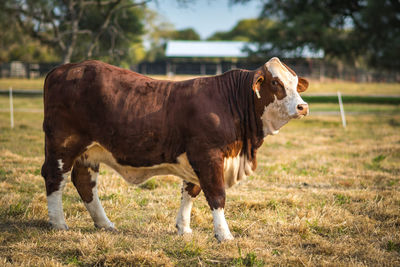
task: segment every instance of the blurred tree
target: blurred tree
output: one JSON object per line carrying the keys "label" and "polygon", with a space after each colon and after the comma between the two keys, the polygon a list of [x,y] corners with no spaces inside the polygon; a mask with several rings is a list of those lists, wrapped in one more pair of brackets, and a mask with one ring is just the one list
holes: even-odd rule
{"label": "blurred tree", "polygon": [[7,16],[7,15],[1,5],[4,3],[0,3],[0,62],[7,62],[17,60],[29,62],[51,62],[60,60],[59,59],[53,48],[44,45],[40,45],[40,43],[24,33],[17,24],[16,20],[11,17]]}
{"label": "blurred tree", "polygon": [[123,63],[131,62],[135,62],[137,53],[132,53],[132,47],[140,49],[142,40],[143,28],[143,17],[144,19],[143,9],[135,6],[126,5],[109,16],[109,25],[105,26],[105,22],[104,13],[96,6],[88,6],[79,24],[82,29],[91,32],[91,34],[84,34],[78,35],[77,41],[78,45],[75,50],[76,51],[72,57],[72,61],[76,61],[88,58],[95,58],[119,65]]}
{"label": "blurred tree", "polygon": [[[164,17],[155,11],[154,10],[146,9],[145,14],[145,29],[144,42],[146,50],[146,54],[144,58],[148,61],[153,61],[160,60],[165,58],[165,52],[166,44],[168,40],[200,40],[199,34],[193,29],[189,28],[181,30],[175,30],[173,25]],[[185,6],[191,0],[177,0],[177,2]]]}
{"label": "blurred tree", "polygon": [[171,34],[174,30],[174,26],[169,22],[168,22],[166,18],[159,14],[154,10],[146,9],[145,16],[145,30],[144,43],[146,50],[145,60],[150,61],[154,61],[165,57],[165,47],[166,41],[170,39]]}
{"label": "blurred tree", "polygon": [[[277,22],[272,27],[258,33],[252,40],[261,44],[266,43],[271,43],[272,47],[266,46],[264,50],[262,45],[260,45],[260,52],[265,54],[274,49],[282,51],[287,51],[307,46],[313,50],[323,49],[328,57],[337,58],[354,63],[358,58],[366,59],[370,66],[375,68],[400,69],[400,60],[393,60],[400,57],[400,2],[396,0],[348,0],[344,1],[330,0],[282,0],[272,1],[262,1],[263,7],[259,17],[272,19]],[[245,3],[252,0],[231,0],[232,3]]]}
{"label": "blurred tree", "polygon": [[358,13],[353,14],[355,27],[354,34],[360,38],[359,44],[367,54],[367,58],[371,66],[382,67],[389,69],[395,69],[400,70],[400,42],[400,0],[369,0]]}
{"label": "blurred tree", "polygon": [[275,23],[267,18],[261,18],[259,19],[244,19],[239,21],[230,31],[224,32],[217,32],[208,38],[208,40],[226,40],[245,41],[249,42],[255,39],[260,31],[264,32],[270,28]]}
{"label": "blurred tree", "polygon": [[186,28],[188,29],[177,30],[172,32],[170,38],[174,40],[199,40],[201,39],[199,35],[195,30],[191,28]]}
{"label": "blurred tree", "polygon": [[148,1],[138,2],[131,0],[16,0],[5,0],[1,2],[3,10],[11,17],[16,19],[20,28],[26,33],[43,44],[56,48],[63,56],[62,60],[64,63],[85,58],[98,57],[108,55],[112,59],[117,61],[128,52],[121,47],[126,47],[127,43],[138,42],[142,33],[141,12],[137,9]]}

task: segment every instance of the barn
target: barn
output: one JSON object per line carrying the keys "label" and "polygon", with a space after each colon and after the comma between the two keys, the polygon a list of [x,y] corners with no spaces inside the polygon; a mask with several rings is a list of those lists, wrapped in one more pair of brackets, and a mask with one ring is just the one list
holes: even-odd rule
{"label": "barn", "polygon": [[[137,66],[135,70],[143,74],[167,75],[171,77],[176,74],[179,75],[211,75],[220,74],[234,68],[254,69],[260,66],[265,59],[249,58],[249,52],[258,50],[256,44],[240,41],[195,41],[171,40],[166,43],[165,56],[165,60],[154,62],[143,62]],[[282,57],[290,62],[295,68],[299,67],[302,75],[311,73],[310,66],[314,66],[313,62],[320,62],[324,55],[323,51],[312,52],[308,47],[304,49],[287,53],[283,53]]]}

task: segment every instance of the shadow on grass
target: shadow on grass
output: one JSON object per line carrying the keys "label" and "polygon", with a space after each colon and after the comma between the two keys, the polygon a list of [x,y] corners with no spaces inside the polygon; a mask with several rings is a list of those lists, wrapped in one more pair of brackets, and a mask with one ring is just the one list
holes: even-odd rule
{"label": "shadow on grass", "polygon": [[8,219],[0,218],[0,233],[3,232],[18,232],[27,230],[29,228],[35,228],[39,230],[51,230],[51,228],[47,220],[28,220],[30,221],[22,220],[12,220]]}
{"label": "shadow on grass", "polygon": [[[15,220],[9,219],[5,219],[0,217],[0,233],[13,233],[36,229],[36,230],[49,231],[59,231],[52,228],[47,220],[28,220],[30,221],[25,220],[13,219]],[[77,231],[81,232],[85,234],[93,234],[99,232],[106,232],[110,234],[114,234],[116,235],[120,234],[127,235],[133,232],[125,229],[122,230],[118,229],[114,230],[110,230],[100,229],[93,226],[88,227],[84,227],[72,228],[66,231]]]}

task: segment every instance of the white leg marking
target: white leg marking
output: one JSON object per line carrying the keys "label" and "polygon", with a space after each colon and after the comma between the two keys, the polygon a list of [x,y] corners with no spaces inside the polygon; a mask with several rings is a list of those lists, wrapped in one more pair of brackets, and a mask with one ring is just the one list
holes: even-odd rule
{"label": "white leg marking", "polygon": [[85,205],[93,220],[96,227],[111,230],[115,229],[113,224],[107,217],[98,197],[97,189],[97,179],[98,173],[93,171],[90,168],[89,171],[91,175],[91,180],[96,183],[96,185],[92,188],[93,200],[89,203],[84,202]]}
{"label": "white leg marking", "polygon": [[214,226],[215,235],[218,240],[220,242],[228,240],[232,240],[233,238],[232,234],[231,234],[224,215],[224,210],[223,208],[213,209],[212,211]]}
{"label": "white leg marking", "polygon": [[63,159],[58,159],[58,166],[59,170],[63,171],[63,168],[64,164],[62,160]]}
{"label": "white leg marking", "polygon": [[52,192],[48,197],[47,195],[49,221],[52,227],[56,229],[64,230],[68,230],[68,226],[66,224],[63,211],[62,200],[62,193],[66,183],[69,173],[63,174],[63,179],[60,183],[59,190]]}
{"label": "white leg marking", "polygon": [[186,183],[184,182],[182,186],[182,197],[181,204],[176,221],[176,226],[178,230],[178,235],[188,234],[192,233],[192,229],[190,227],[190,221],[191,211],[193,203],[193,199],[192,198],[185,189]]}

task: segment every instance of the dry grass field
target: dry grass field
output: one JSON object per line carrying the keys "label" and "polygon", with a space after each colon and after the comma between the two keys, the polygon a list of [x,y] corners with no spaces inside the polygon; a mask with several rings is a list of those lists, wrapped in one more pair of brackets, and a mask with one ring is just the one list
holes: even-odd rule
{"label": "dry grass field", "polygon": [[[112,170],[102,165],[100,171],[99,194],[107,214],[117,227],[119,232],[108,232],[95,229],[91,219],[71,182],[67,184],[63,199],[69,231],[57,231],[49,229],[44,184],[40,171],[43,155],[42,113],[15,112],[15,129],[9,129],[8,98],[0,96],[0,197],[0,266],[129,266],[252,266],[275,265],[308,266],[312,265],[343,266],[400,266],[400,106],[353,105],[345,107],[355,113],[348,116],[348,127],[344,131],[338,115],[327,115],[320,112],[338,110],[333,104],[311,106],[311,115],[303,120],[295,120],[286,125],[277,136],[268,137],[258,154],[258,168],[255,174],[242,183],[227,191],[226,216],[235,241],[219,244],[213,236],[212,217],[202,192],[195,202],[192,214],[193,235],[181,237],[176,234],[175,219],[180,203],[180,181],[173,177],[162,177],[151,180],[140,186],[129,185]],[[16,108],[42,109],[42,98],[18,98],[14,99]]]}
{"label": "dry grass field", "polygon": [[42,77],[43,78],[29,79],[9,78],[1,78],[0,81],[0,89],[4,90],[8,90],[10,86],[11,87],[15,88],[13,89],[26,90],[42,90],[43,88],[44,78]]}

